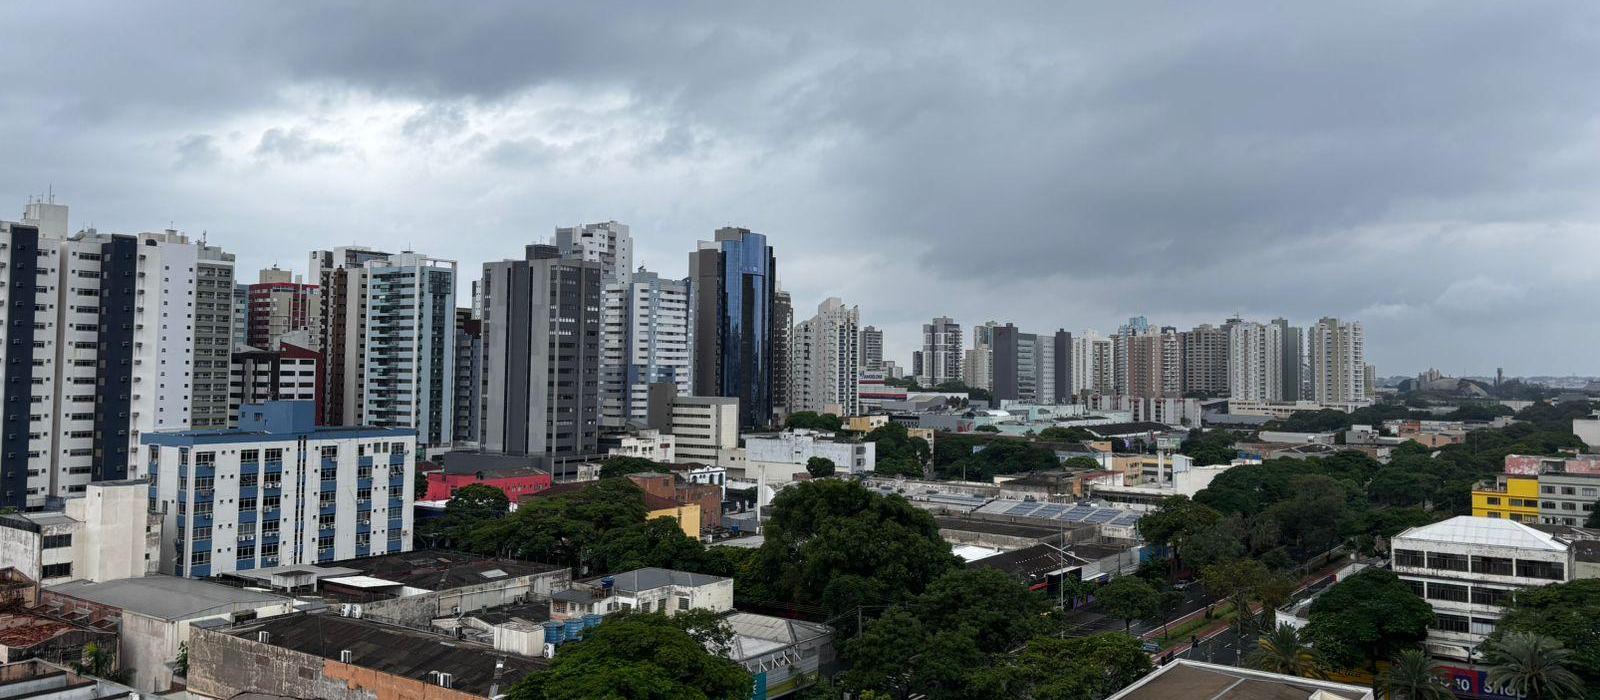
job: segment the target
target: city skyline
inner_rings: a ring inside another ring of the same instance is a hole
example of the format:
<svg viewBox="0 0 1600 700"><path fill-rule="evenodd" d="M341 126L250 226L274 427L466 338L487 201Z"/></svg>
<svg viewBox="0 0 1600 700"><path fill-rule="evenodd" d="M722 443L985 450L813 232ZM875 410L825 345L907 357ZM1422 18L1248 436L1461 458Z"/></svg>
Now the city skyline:
<svg viewBox="0 0 1600 700"><path fill-rule="evenodd" d="M1597 82L1590 33L1598 8L1568 5L1533 14L1509 6L1389 7L1382 23L1362 23L1339 7L1208 8L1195 18L1165 7L1130 16L1128 9L1043 5L1026 25L968 8L858 7L853 23L785 8L536 8L485 4L447 10L455 32L437 34L445 8L417 6L376 18L359 6L217 9L6 6L0 20L30 29L13 39L16 52L50 59L10 64L0 145L25 167L0 172L0 190L13 199L50 189L75 208L75 223L121 233L174 228L226 242L244 270L296 265L305 250L350 243L443 256L470 270L552 237L556 228L617 219L633 227L636 259L668 278L685 274L683 252L723 225L765 232L784 261L779 280L802 309L831 296L864 301L861 320L885 330L885 356L906 363L925 319L945 314L971 327L992 319L1031 329L1111 329L1133 313L1182 329L1239 315L1307 324L1327 314L1368 324L1371 361L1387 376L1438 367L1454 374L1596 374L1586 349L1600 341L1600 327L1582 322L1600 243L1594 192L1600 169L1587 158L1597 95L1569 87Z"/></svg>

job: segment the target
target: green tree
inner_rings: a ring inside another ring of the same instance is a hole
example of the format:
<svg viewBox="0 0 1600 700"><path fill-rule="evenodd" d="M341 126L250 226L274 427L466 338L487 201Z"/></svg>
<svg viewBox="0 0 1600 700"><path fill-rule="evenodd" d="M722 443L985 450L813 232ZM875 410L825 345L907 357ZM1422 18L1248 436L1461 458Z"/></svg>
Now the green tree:
<svg viewBox="0 0 1600 700"><path fill-rule="evenodd" d="M764 528L764 541L746 563L737 584L750 599L826 606L832 615L863 605L883 606L913 596L941 574L960 565L941 536L931 515L900 497L880 495L850 480L824 479L803 482L782 490L772 502L773 516Z"/></svg>
<svg viewBox="0 0 1600 700"><path fill-rule="evenodd" d="M801 411L790 415L786 420L785 427L789 429L806 429L827 432L839 432L842 428L842 421L839 416L832 414L821 414L811 411Z"/></svg>
<svg viewBox="0 0 1600 700"><path fill-rule="evenodd" d="M666 465L645 458L621 456L615 456L606 458L601 464L599 478L606 479L624 477L629 474L648 472L665 473L669 471Z"/></svg>
<svg viewBox="0 0 1600 700"><path fill-rule="evenodd" d="M1274 575L1261 561L1252 559L1233 559L1211 565L1202 570L1201 580L1207 591L1215 596L1229 600L1234 606L1236 617L1236 627L1242 635L1252 623L1251 604L1262 598L1261 591L1272 583Z"/></svg>
<svg viewBox="0 0 1600 700"><path fill-rule="evenodd" d="M528 500L509 516L484 522L471 530L465 538L465 548L475 552L566 565L579 574L588 573L585 557L594 555L593 546L614 530L644 523L646 512L641 491L628 479L617 478L601 480L579 491Z"/></svg>
<svg viewBox="0 0 1600 700"><path fill-rule="evenodd" d="M1483 648L1483 662L1488 669L1488 681L1511 694L1531 700L1557 700L1582 697L1585 687L1580 677L1568 667L1572 662L1572 651L1553 638L1526 632L1512 632L1487 641Z"/></svg>
<svg viewBox="0 0 1600 700"><path fill-rule="evenodd" d="M1043 636L1033 638L1016 658L1005 657L992 667L978 670L973 685L978 692L975 697L1013 697L1037 700L1079 700L1085 698L1103 698L1135 682L1151 670L1150 658L1142 650L1140 641L1124 633L1109 632L1085 637L1058 638Z"/></svg>
<svg viewBox="0 0 1600 700"><path fill-rule="evenodd" d="M1450 700L1454 697L1446 688L1446 682L1430 656L1419 649L1408 649L1401 652L1379 676L1377 684L1388 700Z"/></svg>
<svg viewBox="0 0 1600 700"><path fill-rule="evenodd" d="M1585 527L1592 528L1600 528L1600 499L1593 504L1590 515L1586 518Z"/></svg>
<svg viewBox="0 0 1600 700"><path fill-rule="evenodd" d="M1333 667L1342 669L1375 668L1378 661L1393 658L1401 651L1422 644L1434 619L1432 608L1391 572L1376 568L1368 568L1333 585L1314 600L1304 632L1322 656Z"/></svg>
<svg viewBox="0 0 1600 700"><path fill-rule="evenodd" d="M1159 612L1160 596L1156 588L1146 581L1136 576L1120 576L1101 588L1095 595L1100 605L1109 615L1125 621L1125 630L1131 628L1131 622L1136 619L1145 619Z"/></svg>
<svg viewBox="0 0 1600 700"><path fill-rule="evenodd" d="M676 519L661 517L611 530L588 545L581 554L591 574L613 573L652 567L710 573L708 549L697 539L686 536Z"/></svg>
<svg viewBox="0 0 1600 700"><path fill-rule="evenodd" d="M1001 432L999 428L993 425L986 424L978 426L974 429L975 432L988 433L997 433Z"/></svg>
<svg viewBox="0 0 1600 700"><path fill-rule="evenodd" d="M436 546L466 548L475 530L484 525L504 518L509 510L509 500L505 493L498 488L483 484L471 484L460 489L447 501L443 516L436 521L428 523L419 530L422 536Z"/></svg>
<svg viewBox="0 0 1600 700"><path fill-rule="evenodd" d="M1073 471L1097 471L1101 469L1100 462L1091 457L1081 456L1075 456L1063 461L1061 465L1063 469Z"/></svg>
<svg viewBox="0 0 1600 700"><path fill-rule="evenodd" d="M836 464L830 459L823 457L814 456L807 461L806 468L809 475L813 478L823 478L833 476L836 471Z"/></svg>
<svg viewBox="0 0 1600 700"><path fill-rule="evenodd" d="M584 640L564 645L548 670L528 675L508 689L510 700L577 700L591 698L744 698L750 693L751 679L741 666L727 659L713 654L686 626L705 622L694 615L670 618L663 615L623 612L611 614L602 624L586 632Z"/></svg>
<svg viewBox="0 0 1600 700"><path fill-rule="evenodd" d="M1170 561L1174 572L1181 570L1184 557L1188 556L1193 543L1221 521L1222 517L1216 510L1192 500L1185 496L1175 496L1164 499L1156 509L1142 516L1136 527L1140 535L1148 542L1165 545L1171 553Z"/></svg>
<svg viewBox="0 0 1600 700"><path fill-rule="evenodd" d="M418 501L425 500L428 488L428 480L427 473L422 471L416 471L414 474L414 491L413 500Z"/></svg>
<svg viewBox="0 0 1600 700"><path fill-rule="evenodd" d="M1519 632L1535 634L1555 639L1571 652L1572 667L1589 687L1600 688L1600 579L1580 579L1519 591L1497 624L1496 634L1501 635Z"/></svg>
<svg viewBox="0 0 1600 700"><path fill-rule="evenodd" d="M117 669L116 647L104 646L97 642L90 642L84 647L82 655L78 661L73 664L75 670L79 673L96 677L118 683L125 683L131 675L131 669ZM184 670L187 671L186 649L180 649L180 654L184 664Z"/></svg>
<svg viewBox="0 0 1600 700"><path fill-rule="evenodd" d="M924 466L932 454L926 439L910 437L907 427L898 423L890 422L871 431L865 436L865 440L875 444L875 473L884 476L905 476L920 479L924 473Z"/></svg>
<svg viewBox="0 0 1600 700"><path fill-rule="evenodd" d="M1234 433L1224 430L1204 430L1196 428L1191 430L1180 446L1179 451L1191 458L1196 466L1206 466L1220 464L1227 464L1237 457L1237 450L1232 447L1238 439Z"/></svg>
<svg viewBox="0 0 1600 700"><path fill-rule="evenodd" d="M1050 442L1089 442L1097 439L1091 432L1082 427L1057 427L1053 426L1040 431L1038 437L1041 441Z"/></svg>
<svg viewBox="0 0 1600 700"><path fill-rule="evenodd" d="M1311 678L1326 678L1326 671L1306 639L1301 634L1299 629L1285 623L1277 626L1257 639L1257 648L1246 658L1246 664L1252 668L1269 672Z"/></svg>

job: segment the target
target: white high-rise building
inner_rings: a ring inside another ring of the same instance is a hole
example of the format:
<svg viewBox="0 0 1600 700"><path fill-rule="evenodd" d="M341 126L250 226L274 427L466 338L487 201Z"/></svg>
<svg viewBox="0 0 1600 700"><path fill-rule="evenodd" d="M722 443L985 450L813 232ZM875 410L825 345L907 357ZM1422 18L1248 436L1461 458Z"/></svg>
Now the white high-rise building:
<svg viewBox="0 0 1600 700"><path fill-rule="evenodd" d="M21 222L0 224L0 360L5 372L5 398L0 403L0 456L0 506L41 509L51 499L81 493L91 481L124 479L135 471L138 435L151 430L226 427L228 418L228 368L232 342L233 257L217 248L192 241L174 231L128 235L102 234L90 229L68 236L68 207L42 201L30 202Z"/></svg>
<svg viewBox="0 0 1600 700"><path fill-rule="evenodd" d="M362 335L361 402L357 408L358 424L382 428L411 428L417 431L418 448L429 455L447 450L452 443L454 430L455 320L456 263L413 253L403 253L365 262L362 282L365 287L365 329Z"/></svg>
<svg viewBox="0 0 1600 700"><path fill-rule="evenodd" d="M564 227L556 229L556 246L563 258L601 263L602 274L609 280L626 282L633 272L633 244L628 226L614 221L571 227Z"/></svg>
<svg viewBox="0 0 1600 700"><path fill-rule="evenodd" d="M1236 399L1269 402L1278 402L1284 400L1283 342L1283 330L1279 325L1248 322L1240 322L1229 326L1228 356L1229 396Z"/></svg>
<svg viewBox="0 0 1600 700"><path fill-rule="evenodd" d="M791 377L788 395L790 412L809 411L847 416L859 414L858 382L859 378L858 361L859 307L845 306L839 298L829 298L819 305L817 315L794 326L790 339L789 362Z"/></svg>
<svg viewBox="0 0 1600 700"><path fill-rule="evenodd" d="M860 369L867 371L881 371L883 367L883 334L881 330L873 326L864 326L860 334Z"/></svg>
<svg viewBox="0 0 1600 700"><path fill-rule="evenodd" d="M1364 332L1360 322L1342 322L1335 318L1324 318L1308 330L1308 347L1311 393L1311 400L1325 404L1369 401L1366 384L1366 366L1364 354Z"/></svg>
<svg viewBox="0 0 1600 700"><path fill-rule="evenodd" d="M916 379L921 386L932 387L944 382L963 379L962 367L963 355L961 326L948 317L938 317L928 324L924 324L922 349L919 356L921 360Z"/></svg>
<svg viewBox="0 0 1600 700"><path fill-rule="evenodd" d="M689 284L687 280L664 279L641 268L627 280L614 280L606 284L602 322L600 385L602 425L618 428L631 420L640 423L647 420L649 384L673 383L680 394L687 395L692 389L692 365L689 314Z"/></svg>
<svg viewBox="0 0 1600 700"><path fill-rule="evenodd" d="M1082 396L1086 393L1092 394L1111 395L1114 389L1113 344L1112 339L1100 336L1096 330L1086 330L1072 336L1072 380L1071 387L1074 397Z"/></svg>

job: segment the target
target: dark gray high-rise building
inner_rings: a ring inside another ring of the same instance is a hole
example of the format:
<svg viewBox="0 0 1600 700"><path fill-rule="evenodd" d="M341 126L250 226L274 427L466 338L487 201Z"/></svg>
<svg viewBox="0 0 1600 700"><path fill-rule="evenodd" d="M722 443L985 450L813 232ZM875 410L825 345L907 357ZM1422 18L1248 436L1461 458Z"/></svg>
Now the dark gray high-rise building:
<svg viewBox="0 0 1600 700"><path fill-rule="evenodd" d="M558 458L593 454L598 451L600 343L603 266L599 262L561 259L558 247L546 245L529 245L524 260L485 263L482 288L482 344L485 356L480 445L484 451L518 455L547 455Z"/></svg>
<svg viewBox="0 0 1600 700"><path fill-rule="evenodd" d="M1182 356L1183 392L1203 392L1213 396L1225 396L1229 389L1229 333L1227 329L1205 324L1180 334L1180 351Z"/></svg>
<svg viewBox="0 0 1600 700"><path fill-rule="evenodd" d="M773 369L772 396L774 408L786 409L789 405L793 384L793 370L790 357L793 328L793 313L792 298L789 292L775 291L774 297L772 327L773 347L772 363Z"/></svg>
<svg viewBox="0 0 1600 700"><path fill-rule="evenodd" d="M692 289L695 345L694 370L695 395L739 398L741 428L769 427L773 420L774 400L779 328L787 329L788 322L778 318L775 257L765 235L739 228L718 228L713 242L702 242L690 256L689 267Z"/></svg>
<svg viewBox="0 0 1600 700"><path fill-rule="evenodd" d="M1304 332L1302 328L1289 325L1286 319L1279 318L1270 322L1281 329L1282 349L1282 384L1283 400L1291 402L1309 398L1303 387L1305 374L1303 370L1305 361Z"/></svg>
<svg viewBox="0 0 1600 700"><path fill-rule="evenodd" d="M456 312L454 334L455 350L454 393L453 441L459 443L477 443L480 438L481 424L483 352L481 320L473 317L472 309L458 308Z"/></svg>
<svg viewBox="0 0 1600 700"><path fill-rule="evenodd" d="M1073 373L1073 361L1072 357L1073 341L1072 333L1059 328L1054 335L1054 352L1052 360L1054 365L1052 398L1055 403L1069 403L1072 399Z"/></svg>
<svg viewBox="0 0 1600 700"><path fill-rule="evenodd" d="M883 364L883 334L881 330L873 326L864 326L860 332L858 357L862 369L868 371L881 371Z"/></svg>

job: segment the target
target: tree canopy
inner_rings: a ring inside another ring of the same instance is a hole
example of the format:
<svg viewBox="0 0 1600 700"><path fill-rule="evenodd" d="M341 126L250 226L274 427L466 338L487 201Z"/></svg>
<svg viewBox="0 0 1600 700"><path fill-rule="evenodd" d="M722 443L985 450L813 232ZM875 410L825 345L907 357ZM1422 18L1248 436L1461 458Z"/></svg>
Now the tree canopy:
<svg viewBox="0 0 1600 700"><path fill-rule="evenodd" d="M1333 585L1315 599L1304 631L1320 655L1333 667L1344 669L1375 668L1378 661L1391 659L1405 649L1417 646L1426 638L1434 617L1432 609L1392 572L1377 568L1368 568Z"/></svg>
<svg viewBox="0 0 1600 700"><path fill-rule="evenodd" d="M870 431L864 439L875 444L875 473L884 476L905 476L920 479L924 473L924 465L931 456L931 449L925 439L910 437L908 428L902 424L891 422Z"/></svg>
<svg viewBox="0 0 1600 700"><path fill-rule="evenodd" d="M806 429L827 432L836 432L842 429L842 421L840 417L834 414L821 414L811 411L801 411L790 415L785 422L785 427L791 429Z"/></svg>
<svg viewBox="0 0 1600 700"><path fill-rule="evenodd" d="M1142 651L1140 641L1124 633L1108 632L1084 637L1057 638L1046 636L1033 637L1018 656L1001 658L995 665L976 674L973 685L979 692L976 697L1014 697L1041 700L1078 700L1084 698L1103 698L1131 684L1148 673L1152 668L1149 656Z"/></svg>
<svg viewBox="0 0 1600 700"><path fill-rule="evenodd" d="M1520 591L1499 621L1496 630L1496 636L1519 632L1531 633L1555 639L1572 652L1572 669L1577 672L1588 687L1600 689L1600 579L1579 579Z"/></svg>
<svg viewBox="0 0 1600 700"><path fill-rule="evenodd" d="M836 465L832 460L825 457L815 456L808 459L806 466L807 473L814 478L823 478L833 476L836 471Z"/></svg>
<svg viewBox="0 0 1600 700"><path fill-rule="evenodd" d="M752 599L824 606L833 615L860 605L888 605L920 592L928 582L960 564L940 535L931 515L900 497L879 495L853 481L829 479L804 482L782 490L772 502L773 517L764 528L764 542L751 556L737 585Z"/></svg>
<svg viewBox="0 0 1600 700"><path fill-rule="evenodd" d="M669 471L667 465L643 458L620 456L614 456L606 459L602 462L599 477L603 479L607 478L622 477L631 474L645 472L665 473Z"/></svg>
<svg viewBox="0 0 1600 700"><path fill-rule="evenodd" d="M1233 446L1237 441L1237 437L1234 433L1224 430L1204 430L1196 428L1191 430L1179 448L1180 453L1189 456L1196 466L1205 466L1231 463L1237 456L1238 452Z"/></svg>
<svg viewBox="0 0 1600 700"><path fill-rule="evenodd" d="M939 478L990 481L996 475L1060 469L1060 461L1052 450L1022 438L976 435L941 434L934 447L934 472Z"/></svg>
<svg viewBox="0 0 1600 700"><path fill-rule="evenodd" d="M528 675L508 689L509 700L579 700L593 698L638 699L653 698L703 698L716 699L748 697L751 686L750 675L735 662L711 653L703 643L707 630L689 628L704 625L705 617L690 615L670 617L660 614L621 612L610 614L602 624L587 631L583 640L564 645L547 670Z"/></svg>

